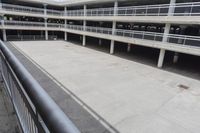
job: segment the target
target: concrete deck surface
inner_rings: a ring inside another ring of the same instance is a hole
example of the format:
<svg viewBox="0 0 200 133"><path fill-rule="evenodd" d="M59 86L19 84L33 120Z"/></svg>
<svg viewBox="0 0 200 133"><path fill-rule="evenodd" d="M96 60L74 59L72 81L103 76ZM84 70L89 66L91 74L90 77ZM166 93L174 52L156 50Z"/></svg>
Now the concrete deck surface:
<svg viewBox="0 0 200 133"><path fill-rule="evenodd" d="M56 79L65 86L98 114L119 131L123 133L198 133L200 130L200 82L197 80L189 78L148 66L97 51L70 43L62 41L38 41L36 42L31 41L27 42L11 42L15 46L31 59L38 64ZM185 89L179 86L187 86L189 89Z"/></svg>

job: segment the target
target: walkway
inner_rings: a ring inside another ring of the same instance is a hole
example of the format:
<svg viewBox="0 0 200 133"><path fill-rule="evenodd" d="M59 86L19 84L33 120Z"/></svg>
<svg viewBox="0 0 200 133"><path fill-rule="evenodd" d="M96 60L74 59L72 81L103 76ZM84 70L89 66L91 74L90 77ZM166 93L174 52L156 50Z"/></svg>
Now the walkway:
<svg viewBox="0 0 200 133"><path fill-rule="evenodd" d="M78 125L83 125L88 128L94 127L93 133L103 132L105 129L96 121L100 119L103 124L110 126L122 133L196 133L200 131L200 82L196 80L148 66L114 56L70 43L62 41L43 41L33 42L12 42L13 45L43 70L57 82L59 82L63 90L53 87L49 84L49 80L43 79L44 75L43 73L37 73L35 67L29 60L27 63L22 55L11 46L13 50L19 58L38 81L44 86L46 90L69 116L72 116L73 121ZM86 123L84 119L88 118L90 115L92 116L87 126L84 125ZM72 97L76 99L79 103L78 105L73 99L69 99L69 93L74 95ZM87 111L83 114L81 114L84 107ZM90 124L98 125L97 127ZM97 122L93 124L91 121ZM73 107L75 104L77 108Z"/></svg>

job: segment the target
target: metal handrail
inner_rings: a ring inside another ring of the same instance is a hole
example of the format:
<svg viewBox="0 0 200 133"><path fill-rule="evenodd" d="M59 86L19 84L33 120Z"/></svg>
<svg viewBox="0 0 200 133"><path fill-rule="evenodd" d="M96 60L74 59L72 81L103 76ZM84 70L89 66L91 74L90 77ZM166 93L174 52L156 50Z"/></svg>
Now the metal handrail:
<svg viewBox="0 0 200 133"><path fill-rule="evenodd" d="M144 37L146 36L153 37L149 40L159 41L157 40L161 41L161 40L157 38L161 38L165 35L163 33L153 32L143 31L131 30L119 29L115 29L115 30L113 35L120 36L136 38L143 39L149 39ZM72 25L66 24L68 25L56 23L47 23L47 27L45 28L56 28L59 30L61 30L63 28L76 30L92 32L104 34L112 34L112 28L108 28L98 27L86 26L84 29L84 26L80 25ZM170 39L177 39L184 40L176 43L180 43L182 42L183 45L185 45L187 41L198 41L200 44L200 37L196 36L180 35L172 34L168 34L164 36L166 36ZM33 26L37 27L38 25L42 27L45 27L45 24L40 22L38 23L39 22L18 21L14 21L14 24L22 26ZM5 21L4 26L11 23L7 23L11 21ZM168 42L170 42L169 40ZM20 24L21 23L23 24ZM141 37L138 37L139 36Z"/></svg>
<svg viewBox="0 0 200 133"><path fill-rule="evenodd" d="M3 67L8 66L17 78L27 95L33 104L36 110L39 114L47 128L48 128L48 132L57 133L80 133L80 132L76 127L64 113L52 99L44 90L39 84L26 69L15 56L7 47L1 40L0 42L1 58L4 58L5 61L2 61L7 64ZM3 76L8 76L11 74L6 73L8 74ZM20 91L22 91L21 88Z"/></svg>
<svg viewBox="0 0 200 133"><path fill-rule="evenodd" d="M198 16L200 15L200 11L196 9L199 8L200 8L200 2L190 2L186 3L177 3L173 5L167 4L150 5L138 6L133 6L119 7L115 8L117 9L116 13L118 14L114 14L114 9L113 7L107 8L103 8L87 9L86 12L86 16L114 16L112 15L121 16L165 16L169 15L174 16ZM5 10L21 12L25 12L32 13L41 14L45 15L45 10L41 8L37 8L33 7L23 6L8 4L2 4L2 9ZM84 11L83 9L77 10L68 10L67 12L56 10L47 9L47 15L62 16L84 16ZM171 13L168 13L169 8L175 8L175 12ZM179 10L182 10L184 7L184 10L180 12Z"/></svg>

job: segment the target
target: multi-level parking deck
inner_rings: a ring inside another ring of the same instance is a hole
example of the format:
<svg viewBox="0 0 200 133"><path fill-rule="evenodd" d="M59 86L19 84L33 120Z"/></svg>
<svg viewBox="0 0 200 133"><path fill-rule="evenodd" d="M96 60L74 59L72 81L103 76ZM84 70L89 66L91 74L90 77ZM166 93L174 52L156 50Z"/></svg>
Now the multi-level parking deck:
<svg viewBox="0 0 200 133"><path fill-rule="evenodd" d="M44 22L19 21L13 20L1 20L1 29L3 29L3 36L4 40L7 40L6 35L6 30L28 30L45 31L45 37L48 41L48 31L59 31L64 32L64 37L67 41L67 33L73 33L78 34L83 36L82 42L85 47L86 41L87 36L111 40L111 44L110 53L113 54L114 52L114 41L128 43L128 48L132 44L139 45L161 49L158 65L158 67L162 67L165 53L164 51L167 50L189 54L195 55L199 55L199 37L191 35L173 34L170 33L170 29L172 25L181 25L184 27L187 25L200 25L200 2L180 3L176 3L175 0L171 0L170 4L164 4L136 6L122 6L120 7L117 1L114 3L114 7L102 8L97 8L87 9L87 5L85 3L82 9L68 10L68 7L62 7L62 10L57 10L47 9L46 5L44 5L44 9L40 8L8 4L1 4L0 11L1 15L27 16L28 17L43 18ZM128 29L118 29L117 24L121 22L132 23L143 23L164 24L164 28L162 32L152 32L144 30L134 30L129 27ZM112 23L112 27L87 26L87 21L99 22L97 21L103 22ZM49 23L47 19L55 19L62 20L64 23ZM70 20L82 22L82 25L69 24L68 21L72 21Z"/></svg>

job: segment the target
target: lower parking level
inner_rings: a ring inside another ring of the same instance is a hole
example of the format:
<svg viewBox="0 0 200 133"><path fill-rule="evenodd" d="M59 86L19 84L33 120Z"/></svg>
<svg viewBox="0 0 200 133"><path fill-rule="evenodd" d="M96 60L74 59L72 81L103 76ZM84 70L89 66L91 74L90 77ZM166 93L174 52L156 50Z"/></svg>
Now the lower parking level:
<svg viewBox="0 0 200 133"><path fill-rule="evenodd" d="M118 131L122 133L197 133L200 129L200 101L200 81L192 78L169 71L162 70L152 66L126 58L122 58L121 56L111 55L102 51L96 50L86 47L79 46L72 43L61 41L26 41L24 42L11 42L18 50L48 75L61 84L67 88L66 93L70 92L79 99L80 105L85 105L86 110L94 115L97 120L105 120L105 125L108 124L115 128Z"/></svg>

